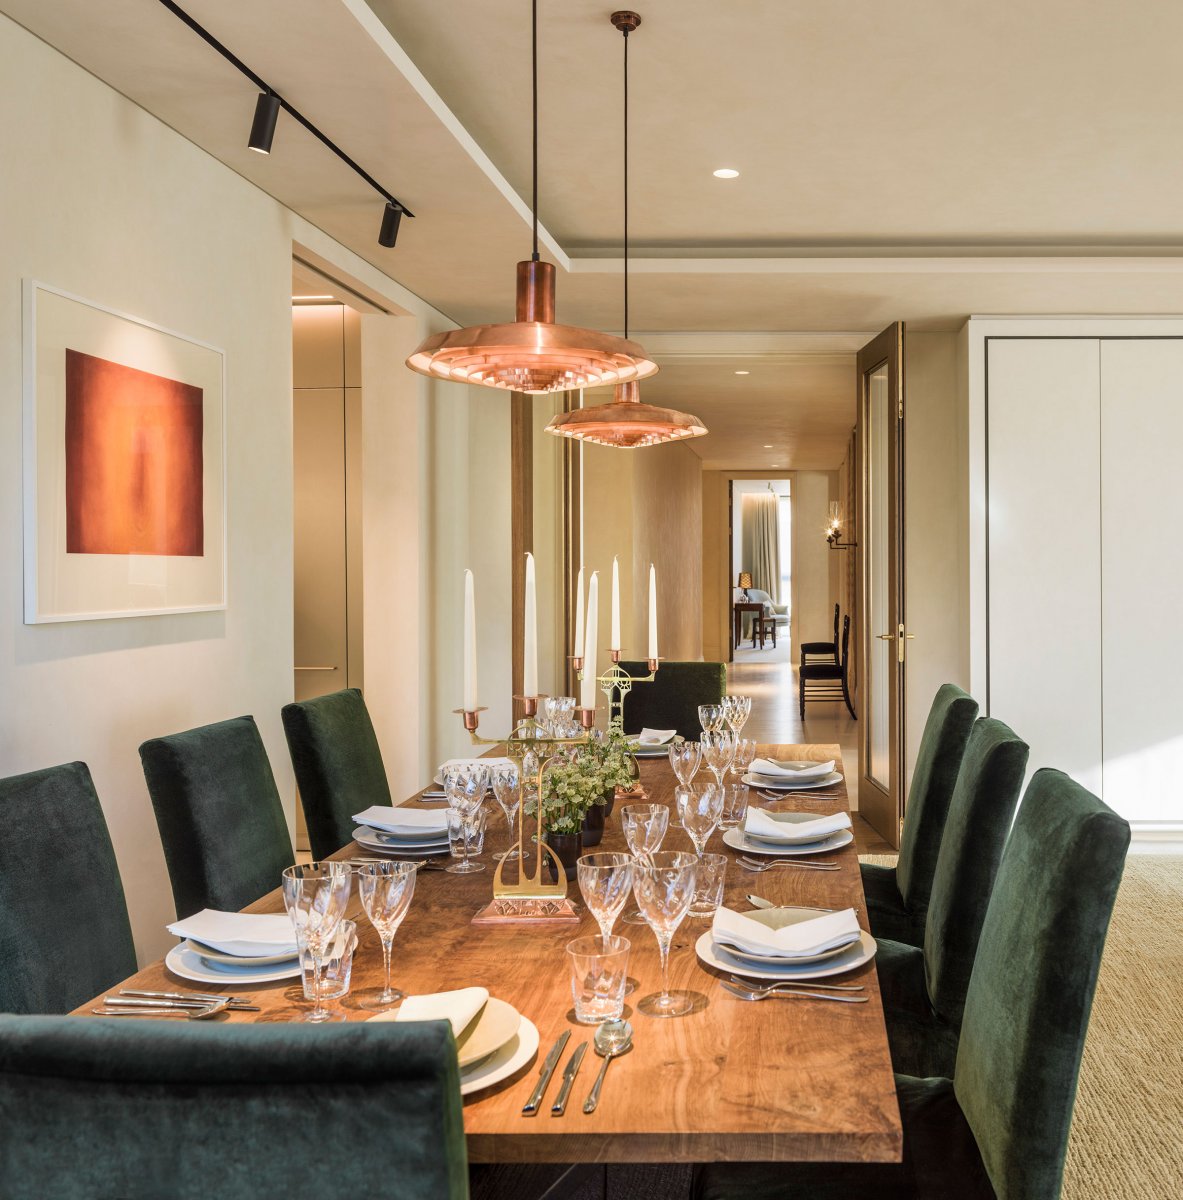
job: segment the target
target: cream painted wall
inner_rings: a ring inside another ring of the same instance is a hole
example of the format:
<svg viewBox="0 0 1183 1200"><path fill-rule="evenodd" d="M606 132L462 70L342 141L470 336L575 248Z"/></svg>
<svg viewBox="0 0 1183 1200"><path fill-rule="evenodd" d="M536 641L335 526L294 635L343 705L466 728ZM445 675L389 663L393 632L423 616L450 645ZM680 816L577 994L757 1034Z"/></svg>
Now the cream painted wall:
<svg viewBox="0 0 1183 1200"><path fill-rule="evenodd" d="M563 409L562 395L533 396L533 549L535 557L538 604L539 657L539 686L542 694L557 695L565 692L566 657L572 650L563 644L564 631L563 542L563 464L564 440L545 431L547 422Z"/></svg>
<svg viewBox="0 0 1183 1200"><path fill-rule="evenodd" d="M969 688L969 637L967 603L967 540L964 516L967 475L966 415L961 393L957 333L908 333L906 341L905 478L905 598L907 629L916 639L908 644L906 677L905 768L909 783L933 695L944 681Z"/></svg>

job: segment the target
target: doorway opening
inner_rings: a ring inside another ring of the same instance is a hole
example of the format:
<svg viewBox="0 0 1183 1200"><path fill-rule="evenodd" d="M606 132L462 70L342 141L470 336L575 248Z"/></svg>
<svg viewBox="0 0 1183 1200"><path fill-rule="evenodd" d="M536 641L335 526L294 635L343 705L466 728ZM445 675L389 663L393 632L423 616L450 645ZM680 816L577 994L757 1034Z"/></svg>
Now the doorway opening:
<svg viewBox="0 0 1183 1200"><path fill-rule="evenodd" d="M738 479L732 481L731 581L734 613L732 637L733 661L792 662L793 561L792 544L792 489L790 478L763 479Z"/></svg>

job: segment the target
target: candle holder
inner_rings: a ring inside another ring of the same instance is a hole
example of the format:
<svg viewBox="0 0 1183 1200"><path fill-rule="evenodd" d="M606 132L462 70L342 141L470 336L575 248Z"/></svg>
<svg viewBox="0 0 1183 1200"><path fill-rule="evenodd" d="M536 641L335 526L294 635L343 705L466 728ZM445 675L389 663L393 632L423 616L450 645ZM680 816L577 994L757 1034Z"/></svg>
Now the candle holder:
<svg viewBox="0 0 1183 1200"><path fill-rule="evenodd" d="M608 697L609 707L609 736L624 738L623 721L623 706L624 698L632 689L635 684L653 682L659 665L659 660L647 659L649 674L645 676L632 676L620 665L621 651L609 651L612 664L605 673L596 677L601 691ZM585 710L580 710L582 723ZM583 675L581 671L578 678L582 680Z"/></svg>

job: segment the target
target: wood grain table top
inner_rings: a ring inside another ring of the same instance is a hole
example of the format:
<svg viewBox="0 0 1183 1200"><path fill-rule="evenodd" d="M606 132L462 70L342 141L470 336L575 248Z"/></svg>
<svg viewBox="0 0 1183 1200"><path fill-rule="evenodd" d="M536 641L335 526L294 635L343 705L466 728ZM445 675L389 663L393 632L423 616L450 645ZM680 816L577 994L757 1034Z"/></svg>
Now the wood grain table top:
<svg viewBox="0 0 1183 1200"><path fill-rule="evenodd" d="M392 982L410 995L480 984L533 1020L540 1034L539 1057L508 1081L466 1098L464 1108L469 1158L474 1162L900 1161L902 1133L874 962L829 982L862 982L870 1003L855 1005L799 1000L742 1001L720 988L720 975L698 962L692 947L709 922L687 918L675 936L670 955L670 987L698 994L695 1011L681 1018L654 1019L632 1010L636 1000L660 987L659 957L655 937L646 926L617 924L615 932L632 941L629 973L638 987L626 1000L626 1015L635 1027L634 1048L610 1067L599 1109L589 1117L580 1109L600 1064L590 1045L564 1118L551 1118L548 1107L559 1087L556 1071L541 1115L525 1119L520 1112L548 1049L564 1029L572 1033L559 1068L594 1029L574 1022L565 945L571 938L599 931L572 882L569 886L581 923L564 927L471 926L471 918L491 899L492 852L505 848L509 836L498 808L490 801L489 835L483 860L490 869L471 876L421 870L411 908L394 941ZM746 911L748 891L785 905L855 906L864 929L867 922L855 844L823 856L842 865L835 873L781 868L758 875L741 870L716 831L708 848L728 854L725 904ZM249 993L263 1010L219 1018L235 1022L293 1020L306 1008L297 981L237 988L193 984L175 977L158 960L122 985L155 990ZM381 944L361 909L355 888L348 915L359 924L353 974L354 989L381 984ZM666 759L641 759L641 776L651 801L672 804L676 782ZM762 746L759 752L780 757L840 759L836 745ZM822 814L846 808L844 786L833 799L794 801L792 807ZM600 850L626 849L616 814L608 822ZM282 912L279 889L249 907L251 912ZM691 849L689 837L671 824L664 849ZM346 998L339 1003L350 1021L369 1017ZM334 857L364 857L366 852L353 845Z"/></svg>

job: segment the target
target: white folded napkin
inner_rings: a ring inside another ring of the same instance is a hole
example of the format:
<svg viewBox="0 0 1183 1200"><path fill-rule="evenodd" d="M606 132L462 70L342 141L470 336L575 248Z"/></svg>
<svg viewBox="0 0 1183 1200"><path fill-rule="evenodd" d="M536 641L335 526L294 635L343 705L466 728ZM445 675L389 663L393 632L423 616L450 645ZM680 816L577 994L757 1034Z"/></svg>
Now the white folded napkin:
<svg viewBox="0 0 1183 1200"><path fill-rule="evenodd" d="M661 730L646 728L642 729L636 740L641 744L655 746L663 745L671 741L676 736L677 730Z"/></svg>
<svg viewBox="0 0 1183 1200"><path fill-rule="evenodd" d="M834 772L835 760L818 763L812 763L806 767L792 767L783 762L767 758L756 758L752 763L750 769L752 773L772 778L791 780L802 780L823 777Z"/></svg>
<svg viewBox="0 0 1183 1200"><path fill-rule="evenodd" d="M354 815L352 819L359 824L387 833L415 835L430 832L447 833L447 815L444 811L385 806L373 806L363 812Z"/></svg>
<svg viewBox="0 0 1183 1200"><path fill-rule="evenodd" d="M455 1037L459 1037L484 1007L489 998L489 991L482 987L469 987L456 990L424 995L407 997L396 1012L382 1013L370 1019L378 1021L391 1020L398 1022L436 1020L449 1020Z"/></svg>
<svg viewBox="0 0 1183 1200"><path fill-rule="evenodd" d="M750 807L746 811L744 822L744 834L763 841L786 844L803 844L818 841L830 835L852 827L849 814L844 811L807 820L786 820L785 817L796 817L798 814L776 814Z"/></svg>
<svg viewBox="0 0 1183 1200"><path fill-rule="evenodd" d="M755 954L781 958L810 957L851 943L859 938L861 931L853 908L822 915L774 930L744 914L722 907L716 911L711 932L715 941Z"/></svg>
<svg viewBox="0 0 1183 1200"><path fill-rule="evenodd" d="M198 913L167 926L168 931L181 938L190 938L223 953L245 958L269 957L288 952L294 957L298 953L295 932L288 915L261 915L205 909Z"/></svg>
<svg viewBox="0 0 1183 1200"><path fill-rule="evenodd" d="M491 772L497 768L513 766L515 761L508 757L484 757L480 758L460 758L447 760L438 768L437 777L443 780L445 771L451 766L465 766L474 765L487 767Z"/></svg>

